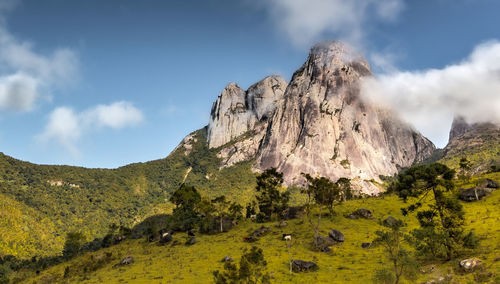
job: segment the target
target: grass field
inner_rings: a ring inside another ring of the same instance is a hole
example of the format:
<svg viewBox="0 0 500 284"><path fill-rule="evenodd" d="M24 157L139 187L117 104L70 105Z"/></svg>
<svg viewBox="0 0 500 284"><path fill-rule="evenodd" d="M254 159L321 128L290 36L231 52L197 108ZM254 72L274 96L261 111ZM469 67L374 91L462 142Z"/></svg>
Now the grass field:
<svg viewBox="0 0 500 284"><path fill-rule="evenodd" d="M238 261L244 249L255 245L263 249L264 255L268 263L267 270L275 283L370 283L375 270L388 266L388 261L381 248L361 249L361 243L373 241L376 231L384 229L379 222L390 215L403 220L408 224L406 232L415 227L417 222L414 214L403 218L400 208L406 205L394 195L348 201L335 208L336 216L322 218L321 234L326 236L330 229L339 229L345 236L345 242L334 247L330 253L314 252L311 246L313 231L305 218L288 221L288 226L279 229L276 222L263 224L272 227L272 231L253 244L243 242L243 237L262 225L245 220L229 232L215 235L197 235L198 242L191 246L184 245L186 234L176 234L173 239L178 241L177 245L170 244L163 246L148 242L144 239L128 240L118 245L92 253L87 253L68 262L52 267L36 276L31 272L33 277L26 283L198 283L211 283L213 270L223 269L223 265L220 261L226 254ZM459 260L474 256L484 261L484 273L489 283L500 283L500 189L482 200L471 203L463 203L466 214L466 227L473 230L481 239L480 247L475 251L449 262L422 261L422 269L434 264L436 268L431 274L419 274L418 283L444 275L453 274L452 283L478 283L478 273L463 274L458 267ZM315 272L290 274L288 264L290 258L317 262L319 270ZM360 207L372 210L375 218L370 220L363 219L353 220L343 217ZM285 242L281 239L282 233L290 233L294 236L290 256ZM114 266L127 256L133 256L135 263L125 266ZM500 172L483 176L500 182Z"/></svg>

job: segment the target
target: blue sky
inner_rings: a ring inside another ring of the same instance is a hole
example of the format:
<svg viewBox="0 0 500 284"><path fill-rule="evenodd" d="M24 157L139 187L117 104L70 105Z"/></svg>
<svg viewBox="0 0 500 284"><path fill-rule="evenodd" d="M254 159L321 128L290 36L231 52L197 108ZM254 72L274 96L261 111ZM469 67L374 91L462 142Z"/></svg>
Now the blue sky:
<svg viewBox="0 0 500 284"><path fill-rule="evenodd" d="M318 41L328 39L344 39L363 52L382 79L380 89L391 91L402 88L383 83L410 73L412 82L427 80L429 70L438 70L450 78L455 78L448 66L476 66L472 53L481 49L495 58L496 39L500 39L499 0L426 0L420 1L398 0L356 0L350 1L326 0L256 0L186 0L182 1L84 0L0 0L0 151L20 159L43 164L66 164L90 167L113 167L165 157L189 133L207 124L212 103L227 83L234 81L245 88L269 74L279 73L289 80L294 71L305 61L310 46ZM410 109L416 105L413 99L411 106L387 104L412 115L404 118L426 122L415 126L439 146L445 145L451 117L449 111L437 117L438 121L419 119L431 110ZM465 88L455 85L441 92L446 95L452 90ZM497 119L470 114L470 119ZM494 85L488 93L499 90Z"/></svg>

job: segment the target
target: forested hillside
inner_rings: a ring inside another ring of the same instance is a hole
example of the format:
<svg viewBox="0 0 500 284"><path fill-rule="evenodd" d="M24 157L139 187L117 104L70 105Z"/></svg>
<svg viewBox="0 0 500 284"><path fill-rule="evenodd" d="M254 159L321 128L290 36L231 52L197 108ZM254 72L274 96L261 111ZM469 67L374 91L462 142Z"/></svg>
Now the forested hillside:
<svg viewBox="0 0 500 284"><path fill-rule="evenodd" d="M20 258L28 258L34 256L53 256L61 253L66 233L73 231L83 231L87 241L104 236L112 224L130 227L151 215L167 212L172 208L168 203L169 193L178 188L183 181L198 187L203 194L211 196L222 193L237 192L242 193L229 195L234 199L245 199L255 182L255 176L250 170L250 163L244 163L218 171L219 160L216 156L216 150L208 150L206 143L206 130L202 129L194 133L196 142L192 144L192 151L186 156L184 147L179 147L166 158L144 163L137 163L114 169L89 169L80 167L39 165L17 160L3 154L0 155L0 217L0 237L1 241L0 255L13 255Z"/></svg>

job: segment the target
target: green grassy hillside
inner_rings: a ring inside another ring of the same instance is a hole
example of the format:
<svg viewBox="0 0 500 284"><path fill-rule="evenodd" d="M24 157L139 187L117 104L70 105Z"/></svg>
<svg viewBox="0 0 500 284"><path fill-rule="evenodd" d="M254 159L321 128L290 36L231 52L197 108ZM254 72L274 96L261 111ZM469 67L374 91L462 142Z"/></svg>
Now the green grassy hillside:
<svg viewBox="0 0 500 284"><path fill-rule="evenodd" d="M171 206L167 201L171 192L179 187L187 173L186 182L196 186L203 195L211 196L226 194L233 200L246 200L255 183L255 176L250 170L251 163L247 162L219 171L218 166L220 162L216 156L217 150L209 150L206 143L205 129L193 133L196 140L190 155L185 155L183 147L178 148L166 158L144 163L137 163L114 169L90 169L78 167L38 165L22 161L0 154L0 216L0 255L13 255L20 258L29 258L33 256L51 256L60 254L64 243L65 233L72 231L82 231L88 241L106 234L110 225L115 224L131 227L151 215L169 212Z"/></svg>
<svg viewBox="0 0 500 284"><path fill-rule="evenodd" d="M442 152L443 156L440 161L450 167L457 169L459 168L459 162L461 158L466 157L471 163L471 167L474 173L477 173L491 170L492 166L500 170L500 132L497 127L486 124L487 125L481 125L462 135L453 139Z"/></svg>
<svg viewBox="0 0 500 284"><path fill-rule="evenodd" d="M254 244L263 249L264 255L268 263L267 269L275 283L370 283L375 270L391 265L380 247L361 249L361 243L373 241L376 231L384 228L379 223L389 215L403 219L408 225L406 232L418 226L414 213L403 218L400 208L406 205L394 195L384 196L348 201L335 208L336 215L330 218L325 218L321 226L321 234L325 236L330 229L339 229L345 236L346 241L342 244L336 245L330 253L314 252L311 246L313 231L305 219L288 220L288 226L279 229L276 223L263 224L271 227L272 231L253 244L243 243L243 237L262 225L245 220L229 232L215 235L199 235L197 243L191 246L183 245L187 237L183 232L173 236L178 245L170 244L163 246L148 242L144 239L128 240L116 246L86 254L42 272L37 276L32 272L23 272L33 277L26 283L209 283L212 279L212 271L223 269L223 264L219 261L228 254L238 261L244 249ZM466 214L466 227L473 230L481 239L480 247L475 251L456 259L446 262L421 260L421 269L427 270L430 266L435 266L435 270L427 274L423 273L418 274L418 283L444 275L453 274L452 283L476 283L481 279L494 283L500 281L500 232L498 228L500 221L500 189L482 200L472 203L463 203ZM292 258L316 262L320 267L318 271L291 275L288 270L289 255L285 242L281 239L282 233L293 233ZM469 256L477 257L484 261L484 270L480 273L463 274L458 267L458 261ZM370 220L363 219L353 220L343 217L359 208L372 209L375 218ZM132 256L136 262L127 266L115 266L125 256ZM500 181L500 172L481 176Z"/></svg>
<svg viewBox="0 0 500 284"><path fill-rule="evenodd" d="M144 163L137 163L114 169L88 169L79 167L38 165L22 161L0 154L0 194L2 198L0 209L0 216L4 219L0 223L0 255L13 255L20 258L29 258L35 255L42 256L51 256L60 254L63 246L65 234L70 231L83 231L88 242L97 237L103 237L108 231L109 225L114 224L131 227L149 216L171 212L172 205L168 203L169 193L178 188L184 179L187 184L194 185L204 196L213 197L223 194L231 201L236 201L243 205L252 198L255 185L255 175L251 170L252 161L241 163L229 168L219 169L220 160L216 155L219 149L209 149L206 142L206 128L193 132L192 149L186 156L186 149L179 147L166 158ZM500 161L500 148L498 133L481 132L476 136L465 137L468 142L461 141L446 150L445 155L440 161L454 168L458 168L458 160L465 155L477 169L480 164L491 165ZM292 194L292 202L300 202L298 194ZM39 230L39 224L43 224L44 230Z"/></svg>

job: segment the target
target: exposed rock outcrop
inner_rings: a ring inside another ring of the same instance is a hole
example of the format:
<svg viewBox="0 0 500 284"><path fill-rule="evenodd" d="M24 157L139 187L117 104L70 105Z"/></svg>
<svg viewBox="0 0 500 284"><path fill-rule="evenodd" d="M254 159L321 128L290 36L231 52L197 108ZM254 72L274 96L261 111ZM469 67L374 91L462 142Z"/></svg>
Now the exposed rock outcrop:
<svg viewBox="0 0 500 284"><path fill-rule="evenodd" d="M452 123L452 124L449 135L449 141L450 141L454 138L460 136L469 131L473 128L473 125L469 124L463 117L459 116L455 117Z"/></svg>
<svg viewBox="0 0 500 284"><path fill-rule="evenodd" d="M472 163L470 173L475 174L487 171L500 166L500 156L496 155L484 155L484 153L496 153L499 151L500 139L500 125L493 123L467 123L463 118L457 117L453 121L449 136L450 139L443 151L444 160L458 160L465 157Z"/></svg>
<svg viewBox="0 0 500 284"><path fill-rule="evenodd" d="M389 176L397 172L400 168L407 167L430 156L435 149L433 144L410 126L399 119L393 112L369 105L361 100L359 84L361 79L366 76L371 76L370 66L362 56L343 43L333 41L319 44L313 47L305 64L295 72L289 85L280 76L270 76L255 84L245 91L234 83L229 84L218 97L212 108L207 134L207 141L210 148L219 148L218 156L222 161L221 167L230 166L242 161L255 160L254 170L259 171L275 167L284 174L285 185L301 184L303 180L302 173L327 177L334 180L344 176L353 179L354 188L364 193L374 194L381 190L371 181L378 181L380 175Z"/></svg>
<svg viewBox="0 0 500 284"><path fill-rule="evenodd" d="M324 176L334 180L343 177L355 178L361 182L365 180L378 179L379 175L393 175L400 167L407 167L430 156L435 149L434 145L411 127L400 120L392 113L364 103L359 96L359 79L365 76L371 76L369 64L357 53L341 42L329 42L319 44L313 47L306 62L294 75L286 91L282 102L277 108L270 122L257 157L256 169L275 167L284 174L285 184L296 184L301 182L301 173ZM377 189L358 184L367 193L376 193Z"/></svg>
<svg viewBox="0 0 500 284"><path fill-rule="evenodd" d="M246 91L242 90L236 83L231 83L226 86L213 105L208 126L208 143L210 148L217 148L227 143L240 136L248 131L254 130L255 125L260 122L266 122L268 118L274 113L277 103L283 97L287 84L282 77L274 75L265 78L259 82L253 85Z"/></svg>

